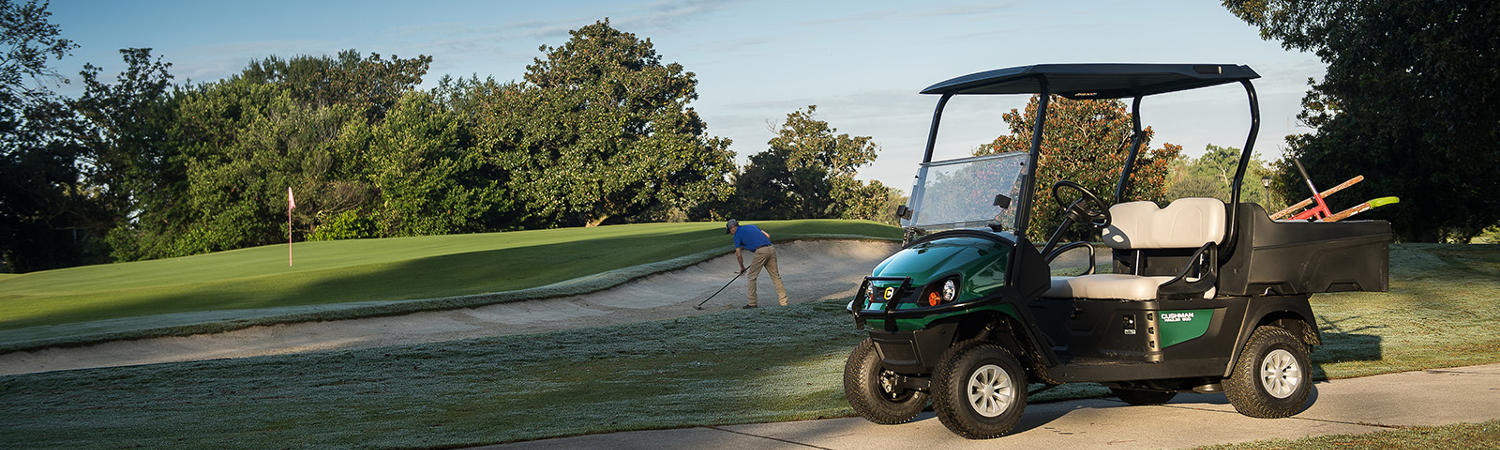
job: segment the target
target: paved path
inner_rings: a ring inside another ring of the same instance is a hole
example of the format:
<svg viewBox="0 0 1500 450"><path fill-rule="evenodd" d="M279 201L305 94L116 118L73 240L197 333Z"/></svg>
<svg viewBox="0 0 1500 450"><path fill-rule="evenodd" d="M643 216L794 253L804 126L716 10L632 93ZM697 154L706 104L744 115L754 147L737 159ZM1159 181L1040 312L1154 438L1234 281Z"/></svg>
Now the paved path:
<svg viewBox="0 0 1500 450"><path fill-rule="evenodd" d="M1288 419L1255 419L1237 414L1222 395L1182 394L1164 406L1130 406L1111 398L1060 402L1028 406L1024 418L1012 435L992 440L970 442L951 433L929 412L909 424L884 426L853 418L723 426L592 435L518 443L499 447L525 449L608 448L612 450L694 448L728 449L803 448L849 449L974 448L1169 448L1334 434L1368 433L1403 426L1478 422L1500 418L1500 364L1411 372L1315 383L1311 408Z"/></svg>

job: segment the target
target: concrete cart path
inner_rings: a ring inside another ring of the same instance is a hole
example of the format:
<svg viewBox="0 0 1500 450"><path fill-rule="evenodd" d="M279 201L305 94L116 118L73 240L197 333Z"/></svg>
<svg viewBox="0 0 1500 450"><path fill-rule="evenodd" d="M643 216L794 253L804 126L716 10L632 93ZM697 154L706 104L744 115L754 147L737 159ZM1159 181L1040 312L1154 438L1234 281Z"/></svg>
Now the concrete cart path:
<svg viewBox="0 0 1500 450"><path fill-rule="evenodd" d="M810 448L839 449L984 448L1176 448L1280 438L1292 439L1318 435L1365 433L1406 426L1479 422L1500 418L1500 364L1392 374L1315 383L1311 408L1289 419L1255 419L1238 414L1222 395L1180 394L1167 406L1131 406L1112 398L1029 405L1021 422L1011 435L991 440L970 441L950 433L929 411L910 424L879 425L857 418L721 426L592 435L517 443L496 447L528 449L608 448L613 450L634 449L711 448L715 449Z"/></svg>
<svg viewBox="0 0 1500 450"><path fill-rule="evenodd" d="M0 376L74 369L255 356L434 342L491 336L520 334L638 322L704 314L738 308L747 302L747 277L741 277L697 311L692 307L731 280L739 268L732 253L691 266L651 275L591 294L495 304L482 307L414 313L405 315L253 327L221 333L108 342L78 347L51 348L0 354ZM879 262L900 248L897 242L861 240L802 240L776 244L779 265L790 300L795 303L852 297L861 280ZM758 284L760 306L775 307L778 295L763 272Z"/></svg>

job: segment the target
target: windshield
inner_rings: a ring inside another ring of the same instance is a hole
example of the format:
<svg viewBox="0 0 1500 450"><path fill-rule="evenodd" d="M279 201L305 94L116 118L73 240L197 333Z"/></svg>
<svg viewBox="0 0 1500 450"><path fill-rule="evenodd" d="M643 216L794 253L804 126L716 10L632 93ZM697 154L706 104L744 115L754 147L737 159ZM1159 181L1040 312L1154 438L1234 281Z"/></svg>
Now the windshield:
<svg viewBox="0 0 1500 450"><path fill-rule="evenodd" d="M1018 181L1029 161L1029 154L1022 152L1000 154L927 163L920 167L911 198L912 218L903 221L903 226L912 226L932 231L951 229L984 227L995 223L1013 231L1019 194ZM1007 199L1001 201L1009 207L996 206L996 195L1004 195Z"/></svg>

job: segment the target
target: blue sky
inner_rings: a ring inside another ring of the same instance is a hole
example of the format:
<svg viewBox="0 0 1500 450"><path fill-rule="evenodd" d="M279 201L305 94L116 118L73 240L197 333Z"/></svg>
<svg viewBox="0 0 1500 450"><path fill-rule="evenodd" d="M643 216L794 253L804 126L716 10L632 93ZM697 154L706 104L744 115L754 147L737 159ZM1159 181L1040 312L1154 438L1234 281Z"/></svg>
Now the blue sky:
<svg viewBox="0 0 1500 450"><path fill-rule="evenodd" d="M1225 63L1250 65L1263 77L1255 82L1261 100L1262 125L1257 152L1278 157L1286 134L1305 132L1295 119L1308 77L1321 77L1326 67L1312 54L1285 51L1212 1L994 1L990 2L788 1L725 2L692 0L608 1L380 1L136 2L71 0L52 3L53 19L81 47L56 67L72 76L88 61L112 73L121 69L118 48L149 47L169 61L178 80L212 81L241 70L250 60L270 55L331 54L347 48L408 57L423 53L435 58L426 86L444 74L492 76L500 80L519 79L541 45L557 45L567 40L567 31L608 16L615 27L651 39L664 61L678 62L697 75L700 99L693 105L716 135L732 138L740 160L761 149L788 112L816 103L820 117L842 132L872 136L882 148L878 161L860 174L908 190L924 142L935 97L916 94L929 84L972 72L1039 63L1096 62ZM1184 146L1189 154L1200 154L1206 144L1243 146L1249 117L1242 88L1230 85L1145 100L1142 120L1157 131L1156 146L1165 141ZM945 115L938 158L956 157L1006 131L999 114L1025 103L1022 97L986 97L981 100L954 101ZM76 95L77 83L60 91Z"/></svg>

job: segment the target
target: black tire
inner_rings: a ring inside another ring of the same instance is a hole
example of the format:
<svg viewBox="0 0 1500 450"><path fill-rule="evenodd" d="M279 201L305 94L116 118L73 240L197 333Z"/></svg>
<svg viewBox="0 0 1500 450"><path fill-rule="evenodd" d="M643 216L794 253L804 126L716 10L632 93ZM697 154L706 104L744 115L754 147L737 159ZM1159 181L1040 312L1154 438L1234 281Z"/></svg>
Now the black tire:
<svg viewBox="0 0 1500 450"><path fill-rule="evenodd" d="M1230 377L1223 382L1225 394L1237 411L1246 416L1261 418L1278 418L1292 416L1303 409L1310 394L1311 384L1311 373L1307 346L1286 329L1273 326L1262 326L1253 332L1244 347ZM1262 377L1263 368L1267 370Z"/></svg>
<svg viewBox="0 0 1500 450"><path fill-rule="evenodd" d="M999 345L981 344L948 352L933 370L933 404L939 420L954 433L969 439L986 439L1000 436L1010 431L1019 421L1024 411L1028 386L1024 369L1016 358ZM1001 392L991 396L994 388L999 388ZM976 396L969 396L972 388Z"/></svg>
<svg viewBox="0 0 1500 450"><path fill-rule="evenodd" d="M895 392L886 389L882 382L882 375L891 375L882 368L880 359L872 341L868 338L857 344L847 359L844 374L844 391L847 400L856 413L870 421L881 424L897 424L907 422L916 417L926 406L928 397L927 393L913 390L902 390Z"/></svg>
<svg viewBox="0 0 1500 450"><path fill-rule="evenodd" d="M1110 387L1112 393L1121 400L1132 405L1158 405L1167 403L1176 395L1176 391L1158 391L1130 389Z"/></svg>

